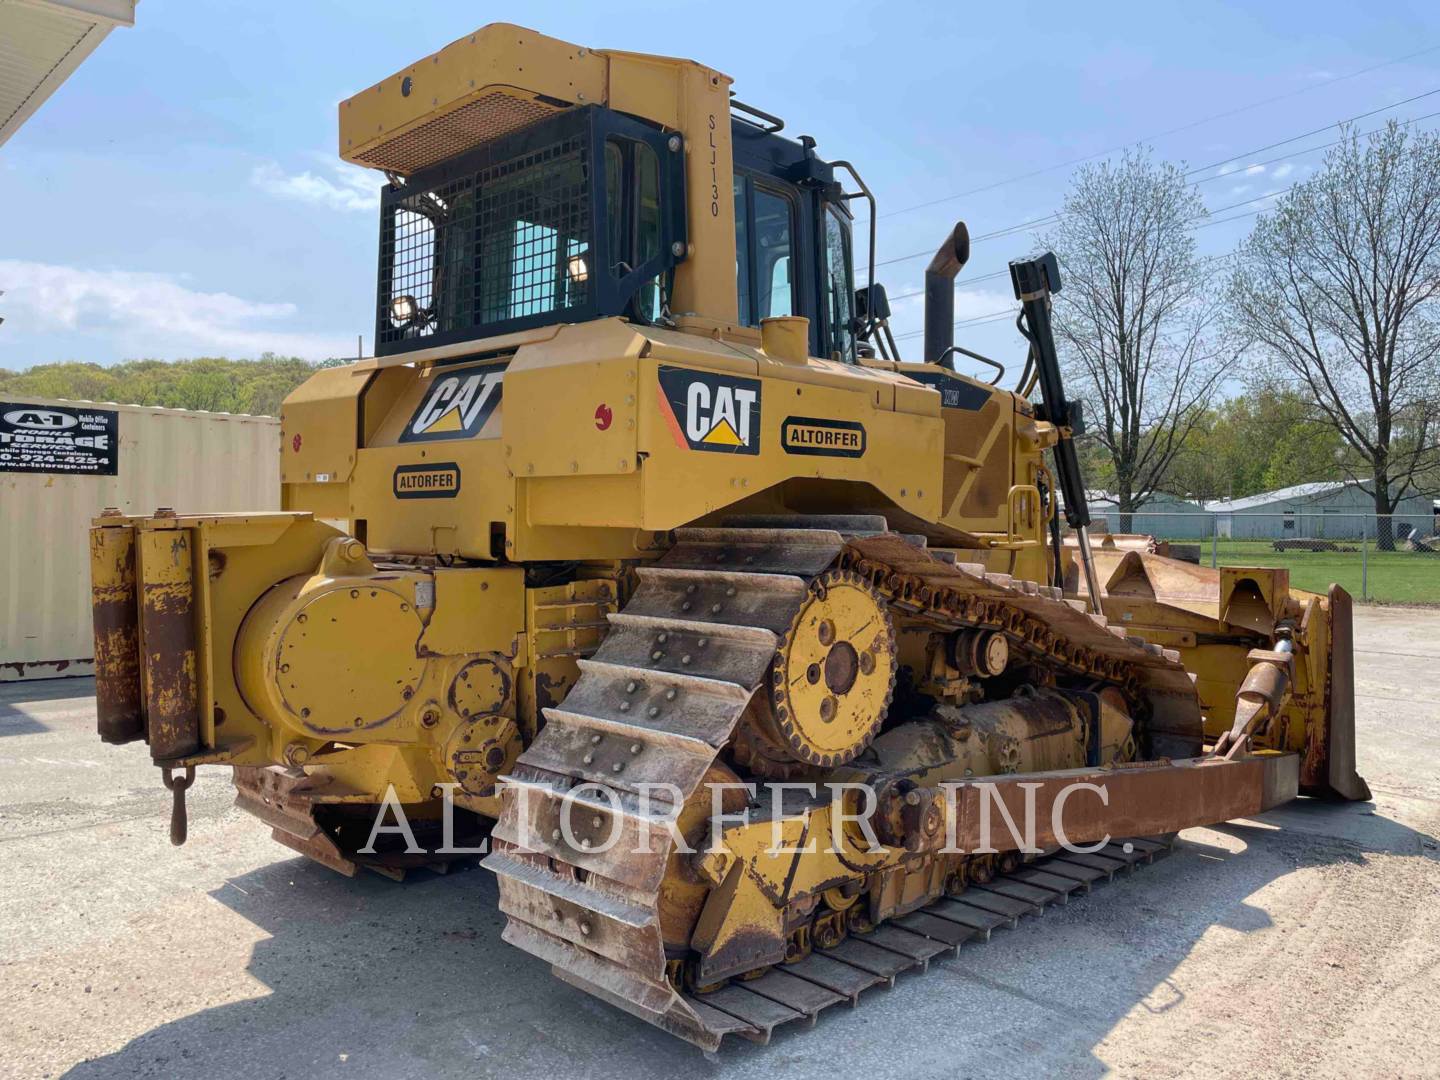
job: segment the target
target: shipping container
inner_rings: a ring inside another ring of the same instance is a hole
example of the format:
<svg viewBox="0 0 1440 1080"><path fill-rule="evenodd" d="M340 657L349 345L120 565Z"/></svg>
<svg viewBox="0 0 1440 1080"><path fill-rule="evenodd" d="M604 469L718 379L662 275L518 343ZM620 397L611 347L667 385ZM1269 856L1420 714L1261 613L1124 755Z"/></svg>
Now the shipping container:
<svg viewBox="0 0 1440 1080"><path fill-rule="evenodd" d="M147 514L166 506L184 513L279 510L279 422L277 418L17 396L0 399L0 681L91 674L93 653L89 587L88 531L91 520L108 506L130 514Z"/></svg>

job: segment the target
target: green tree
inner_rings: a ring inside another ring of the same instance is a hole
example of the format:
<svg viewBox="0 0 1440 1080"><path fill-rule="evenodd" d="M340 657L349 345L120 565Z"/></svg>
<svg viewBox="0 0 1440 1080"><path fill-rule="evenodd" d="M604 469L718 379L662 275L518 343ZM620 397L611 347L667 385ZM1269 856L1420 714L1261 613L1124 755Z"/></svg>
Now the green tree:
<svg viewBox="0 0 1440 1080"><path fill-rule="evenodd" d="M1387 524L1399 500L1440 467L1440 290L1440 136L1433 132L1411 133L1394 121L1365 140L1348 131L1313 178L1296 185L1272 213L1262 216L1237 256L1230 291L1236 327L1254 343L1263 378L1285 381L1304 394L1314 412L1340 434L1372 490L1382 549L1394 543Z"/></svg>
<svg viewBox="0 0 1440 1080"><path fill-rule="evenodd" d="M1261 386L1209 408L1188 437L1167 481L1167 490L1181 496L1203 500L1238 498L1297 484L1343 478L1343 441L1331 425L1316 421L1312 406L1302 394L1283 386Z"/></svg>
<svg viewBox="0 0 1440 1080"><path fill-rule="evenodd" d="M1231 356L1218 321L1211 263L1198 255L1192 227L1204 214L1203 204L1179 167L1129 152L1121 161L1081 167L1076 173L1054 232L1042 241L1060 256L1064 286L1055 299L1055 329L1068 384L1087 402L1093 441L1106 451L1110 464L1103 472L1120 510L1120 529L1129 530L1129 515L1167 485L1174 463L1218 389Z"/></svg>
<svg viewBox="0 0 1440 1080"><path fill-rule="evenodd" d="M218 412L237 412L277 416L283 399L322 366L297 358L266 354L256 360L237 360L221 357L206 357L173 361L146 359L127 361L106 367L89 363L63 362L39 365L20 371L0 370L0 395L45 397L110 402Z"/></svg>

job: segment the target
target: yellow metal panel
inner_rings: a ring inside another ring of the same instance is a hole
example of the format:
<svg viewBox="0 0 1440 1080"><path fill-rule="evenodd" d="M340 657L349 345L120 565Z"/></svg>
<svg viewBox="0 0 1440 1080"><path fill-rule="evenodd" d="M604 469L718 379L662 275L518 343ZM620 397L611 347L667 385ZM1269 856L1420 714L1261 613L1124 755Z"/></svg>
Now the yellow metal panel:
<svg viewBox="0 0 1440 1080"><path fill-rule="evenodd" d="M526 509L525 524L536 527L607 528L613 531L632 532L641 528L642 512L642 477L633 473L629 475L523 479L518 484L519 499ZM603 556L584 548L578 542L574 544L576 555L603 557L629 557L633 552L627 548L622 551L606 550Z"/></svg>
<svg viewBox="0 0 1440 1080"><path fill-rule="evenodd" d="M698 315L702 321L721 328L738 320L738 291L734 265L735 235L732 150L729 99L730 78L718 72L693 63L627 53L612 53L611 108L646 117L678 129L685 138L688 241L691 255L677 275L671 309Z"/></svg>
<svg viewBox="0 0 1440 1080"><path fill-rule="evenodd" d="M514 482L507 473L499 439L472 439L381 447L359 451L346 518L366 520L366 542L372 551L420 554L456 554L471 558L491 559L492 526L498 524L513 530L515 499ZM454 469L460 485L454 496L400 499L396 495L396 470L420 467Z"/></svg>
<svg viewBox="0 0 1440 1080"><path fill-rule="evenodd" d="M831 492L831 512L878 508L888 501L911 513L933 520L939 516L943 428L936 394L925 399L935 413L928 416L896 414L883 406L887 396L882 387L877 405L875 374L812 361L809 366L760 360L756 372L761 381L758 451L752 454L704 452L690 449L670 416L659 388L660 359L667 353L657 346L640 364L640 450L644 457L644 529L673 528L787 482L848 480L859 482L848 490ZM865 428L865 452L857 457L815 456L787 453L782 449L782 432L787 420L814 419L859 423Z"/></svg>
<svg viewBox="0 0 1440 1080"><path fill-rule="evenodd" d="M279 509L277 468L279 420L273 418L87 402L82 404L119 413L118 475L95 476L0 473L0 675L0 680L91 673L93 650L88 531L91 520L109 505L131 514L151 513L160 505L201 512ZM4 399L23 404L72 406L78 403L20 395Z"/></svg>
<svg viewBox="0 0 1440 1080"><path fill-rule="evenodd" d="M374 420L374 434L365 442L368 447L396 445L408 438L422 437L411 443L417 452L427 446L437 450L461 441L500 438L501 394L497 393L499 377L507 370L508 357L476 362L438 365L418 370L408 368L386 369L386 389L390 404L384 417L367 417L367 427ZM476 426L472 425L467 435L463 419L469 407L478 409L473 415ZM404 387L393 385L398 377L407 380ZM367 394L367 413L370 407Z"/></svg>
<svg viewBox="0 0 1440 1080"><path fill-rule="evenodd" d="M434 573L435 589L434 613L420 640L420 650L439 655L461 655L470 653L495 652L514 657L525 625L525 599L524 570L518 567L499 568L436 569Z"/></svg>
<svg viewBox="0 0 1440 1080"><path fill-rule="evenodd" d="M374 372L351 366L319 370L287 397L282 408L281 483L342 483L348 480L354 466L356 438L359 424L359 399Z"/></svg>
<svg viewBox="0 0 1440 1080"><path fill-rule="evenodd" d="M505 454L511 470L518 478L629 473L636 468L638 358L646 339L616 319L570 328L550 343L522 348L505 373Z"/></svg>

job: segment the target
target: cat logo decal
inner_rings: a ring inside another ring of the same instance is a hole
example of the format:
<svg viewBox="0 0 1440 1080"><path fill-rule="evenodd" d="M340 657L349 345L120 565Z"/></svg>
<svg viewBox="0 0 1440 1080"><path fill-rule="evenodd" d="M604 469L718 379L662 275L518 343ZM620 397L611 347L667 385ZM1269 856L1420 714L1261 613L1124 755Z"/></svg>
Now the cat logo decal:
<svg viewBox="0 0 1440 1080"><path fill-rule="evenodd" d="M437 374L400 436L400 442L410 442L469 438L478 435L501 402L504 366L488 365Z"/></svg>
<svg viewBox="0 0 1440 1080"><path fill-rule="evenodd" d="M678 446L692 450L755 455L759 453L761 407L761 384L759 380L661 365L659 369L659 405Z"/></svg>

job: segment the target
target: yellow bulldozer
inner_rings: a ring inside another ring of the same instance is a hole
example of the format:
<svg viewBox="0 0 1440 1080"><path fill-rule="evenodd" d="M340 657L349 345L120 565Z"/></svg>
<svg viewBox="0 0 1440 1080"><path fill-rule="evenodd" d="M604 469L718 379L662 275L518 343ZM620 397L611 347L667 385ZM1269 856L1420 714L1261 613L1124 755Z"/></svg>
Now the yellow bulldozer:
<svg viewBox="0 0 1440 1080"><path fill-rule="evenodd" d="M856 169L784 134L779 118L734 98L727 76L693 61L581 47L503 23L485 27L340 103L340 156L383 173L374 358L319 371L284 403L280 513L102 515L91 531L99 735L111 744L143 739L175 800L171 838L185 839L184 792L200 765L232 767L239 801L289 847L347 875L365 866L393 875L484 846L508 923L504 936L578 987L707 1049L731 1033L758 1039L1162 850L1176 830L1253 814L1297 796L1368 798L1355 768L1350 597L1293 590L1283 568L1196 567L1129 545L1093 544L1074 442L1080 412L1065 394L1049 318L1059 265L1048 253L1011 263L1018 321L1030 344L1016 378L976 379L955 371L953 284L969 253L963 224L948 232L927 271L923 362L900 361L874 266L876 205ZM858 288L851 254L856 203L867 205L869 266Z"/></svg>

